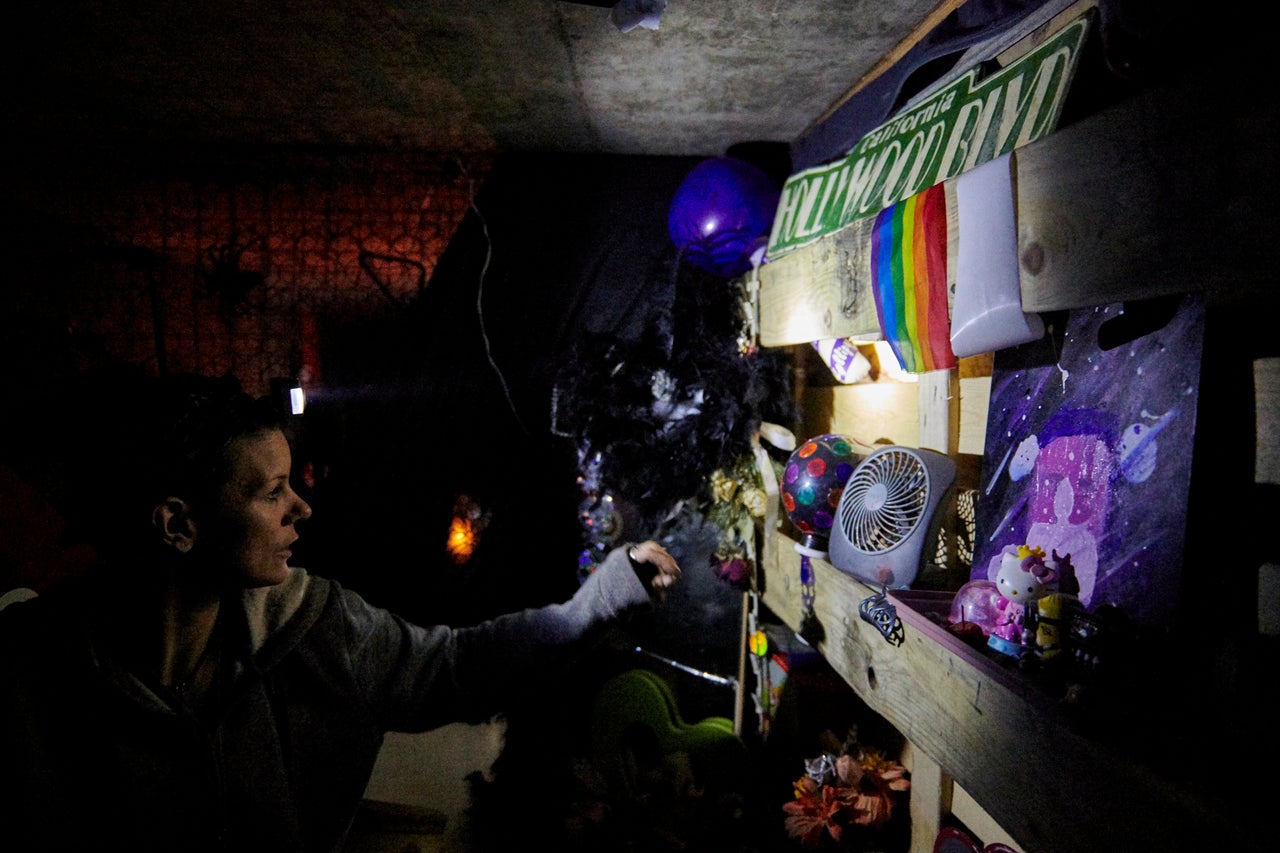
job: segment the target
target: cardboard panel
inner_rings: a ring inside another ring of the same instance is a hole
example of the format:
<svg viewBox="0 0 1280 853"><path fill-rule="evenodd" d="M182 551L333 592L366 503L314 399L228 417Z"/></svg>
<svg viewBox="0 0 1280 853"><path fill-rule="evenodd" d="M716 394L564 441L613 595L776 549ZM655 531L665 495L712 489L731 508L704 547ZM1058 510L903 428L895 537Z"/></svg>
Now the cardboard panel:
<svg viewBox="0 0 1280 853"><path fill-rule="evenodd" d="M1064 328L1040 341L996 353L990 394L972 579L994 579L1003 550L1025 544L1070 557L1086 609L1114 604L1137 624L1164 625L1171 620L1178 596L1184 544L1204 332L1204 299L1196 293L1181 297L1166 324L1129 340L1122 324L1142 319L1137 307L1110 306L1068 312Z"/></svg>

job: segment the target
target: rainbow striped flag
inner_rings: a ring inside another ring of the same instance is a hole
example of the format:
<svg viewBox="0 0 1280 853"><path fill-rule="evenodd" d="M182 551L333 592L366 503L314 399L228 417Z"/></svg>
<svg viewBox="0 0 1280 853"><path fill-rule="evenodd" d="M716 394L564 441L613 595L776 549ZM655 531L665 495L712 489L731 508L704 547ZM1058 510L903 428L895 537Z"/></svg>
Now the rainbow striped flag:
<svg viewBox="0 0 1280 853"><path fill-rule="evenodd" d="M877 215L872 232L871 277L879 322L885 338L890 344L904 371L918 373L954 367L957 362L951 348L947 282L947 242L948 228L944 183L939 184L885 209Z"/></svg>

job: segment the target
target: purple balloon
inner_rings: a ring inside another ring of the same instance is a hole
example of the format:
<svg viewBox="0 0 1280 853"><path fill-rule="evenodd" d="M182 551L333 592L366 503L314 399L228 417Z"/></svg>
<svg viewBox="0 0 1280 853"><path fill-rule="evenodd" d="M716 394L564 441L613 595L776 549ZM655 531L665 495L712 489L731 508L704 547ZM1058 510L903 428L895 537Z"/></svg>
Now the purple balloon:
<svg viewBox="0 0 1280 853"><path fill-rule="evenodd" d="M752 254L766 246L781 190L762 169L744 160L727 156L707 159L693 168L676 191L669 210L668 229L671 239L682 252L682 257L700 268L725 277L734 277L752 269Z"/></svg>

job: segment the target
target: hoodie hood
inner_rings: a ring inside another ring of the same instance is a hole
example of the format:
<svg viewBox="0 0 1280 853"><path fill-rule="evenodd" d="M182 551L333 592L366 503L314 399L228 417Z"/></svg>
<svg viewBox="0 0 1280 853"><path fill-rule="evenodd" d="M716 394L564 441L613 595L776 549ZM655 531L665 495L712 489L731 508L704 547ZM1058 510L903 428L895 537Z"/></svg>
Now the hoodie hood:
<svg viewBox="0 0 1280 853"><path fill-rule="evenodd" d="M294 648L319 617L330 592L331 583L326 579L311 575L303 568L291 567L288 577L278 585L245 590L242 596L243 611L247 630L248 653L261 669L267 669Z"/></svg>

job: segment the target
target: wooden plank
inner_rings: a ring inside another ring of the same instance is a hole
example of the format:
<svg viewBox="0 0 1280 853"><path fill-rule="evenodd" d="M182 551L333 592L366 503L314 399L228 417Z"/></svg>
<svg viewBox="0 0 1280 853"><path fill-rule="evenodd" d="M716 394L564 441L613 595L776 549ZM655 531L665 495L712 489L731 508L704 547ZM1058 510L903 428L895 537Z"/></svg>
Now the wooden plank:
<svg viewBox="0 0 1280 853"><path fill-rule="evenodd" d="M959 379L960 392L958 453L982 455L984 451L988 408L990 399L991 376L964 378Z"/></svg>
<svg viewBox="0 0 1280 853"><path fill-rule="evenodd" d="M1224 97L1240 80L1202 80L1154 89L1013 152L1022 301L1025 312L1045 312L1204 289L1212 299L1233 300L1244 294L1273 290L1274 272L1280 253L1274 236L1280 226L1280 212L1273 192L1278 142L1274 99L1256 98L1235 109Z"/></svg>
<svg viewBox="0 0 1280 853"><path fill-rule="evenodd" d="M956 370L934 370L920 375L918 381L918 439L912 446L928 448L946 454L955 446L952 418L953 380Z"/></svg>
<svg viewBox="0 0 1280 853"><path fill-rule="evenodd" d="M952 809L952 793L954 786L951 779L934 760L907 741L904 746L901 761L910 774L911 784L909 807L911 822L910 851L932 851L945 817Z"/></svg>
<svg viewBox="0 0 1280 853"><path fill-rule="evenodd" d="M868 446L886 442L919 447L918 393L916 383L889 381L835 387L831 389L831 431L847 435ZM858 447L860 453L869 453L874 447Z"/></svg>
<svg viewBox="0 0 1280 853"><path fill-rule="evenodd" d="M759 268L760 345L768 347L810 342L827 338L843 337L872 341L882 337L870 281L871 231L875 222L873 217L857 221L798 250L771 261Z"/></svg>
<svg viewBox="0 0 1280 853"><path fill-rule="evenodd" d="M1014 672L994 664L898 600L898 612L905 625L905 641L893 646L857 614L859 603L874 592L822 560L814 560L814 613L824 636L814 644L864 701L955 779L1024 849L1047 853L1108 850L1254 849L1243 816L1214 813L1187 790L1071 730L1045 695ZM765 537L763 601L774 614L797 632L803 615L798 556L790 539L775 531Z"/></svg>
<svg viewBox="0 0 1280 853"><path fill-rule="evenodd" d="M1274 102L1263 98L1241 104L1219 97L1233 82L1209 77L1153 89L1013 152L1020 286L1024 311L1044 312L1203 290L1217 303L1264 296L1273 306L1278 299L1272 273L1280 263L1280 203L1273 192L1280 139ZM842 336L872 341L881 337L870 280L870 232L874 217L869 217L765 264L760 270L760 340L768 347ZM1209 128L1214 132L1188 132L1188 128Z"/></svg>
<svg viewBox="0 0 1280 853"><path fill-rule="evenodd" d="M952 794L952 814L966 826L983 844L1002 843L1021 853L1016 843L989 813L984 809L959 785L953 785Z"/></svg>
<svg viewBox="0 0 1280 853"><path fill-rule="evenodd" d="M962 357L958 359L958 372L961 379L980 377L990 378L993 374L994 358L994 353L986 353L968 357Z"/></svg>

